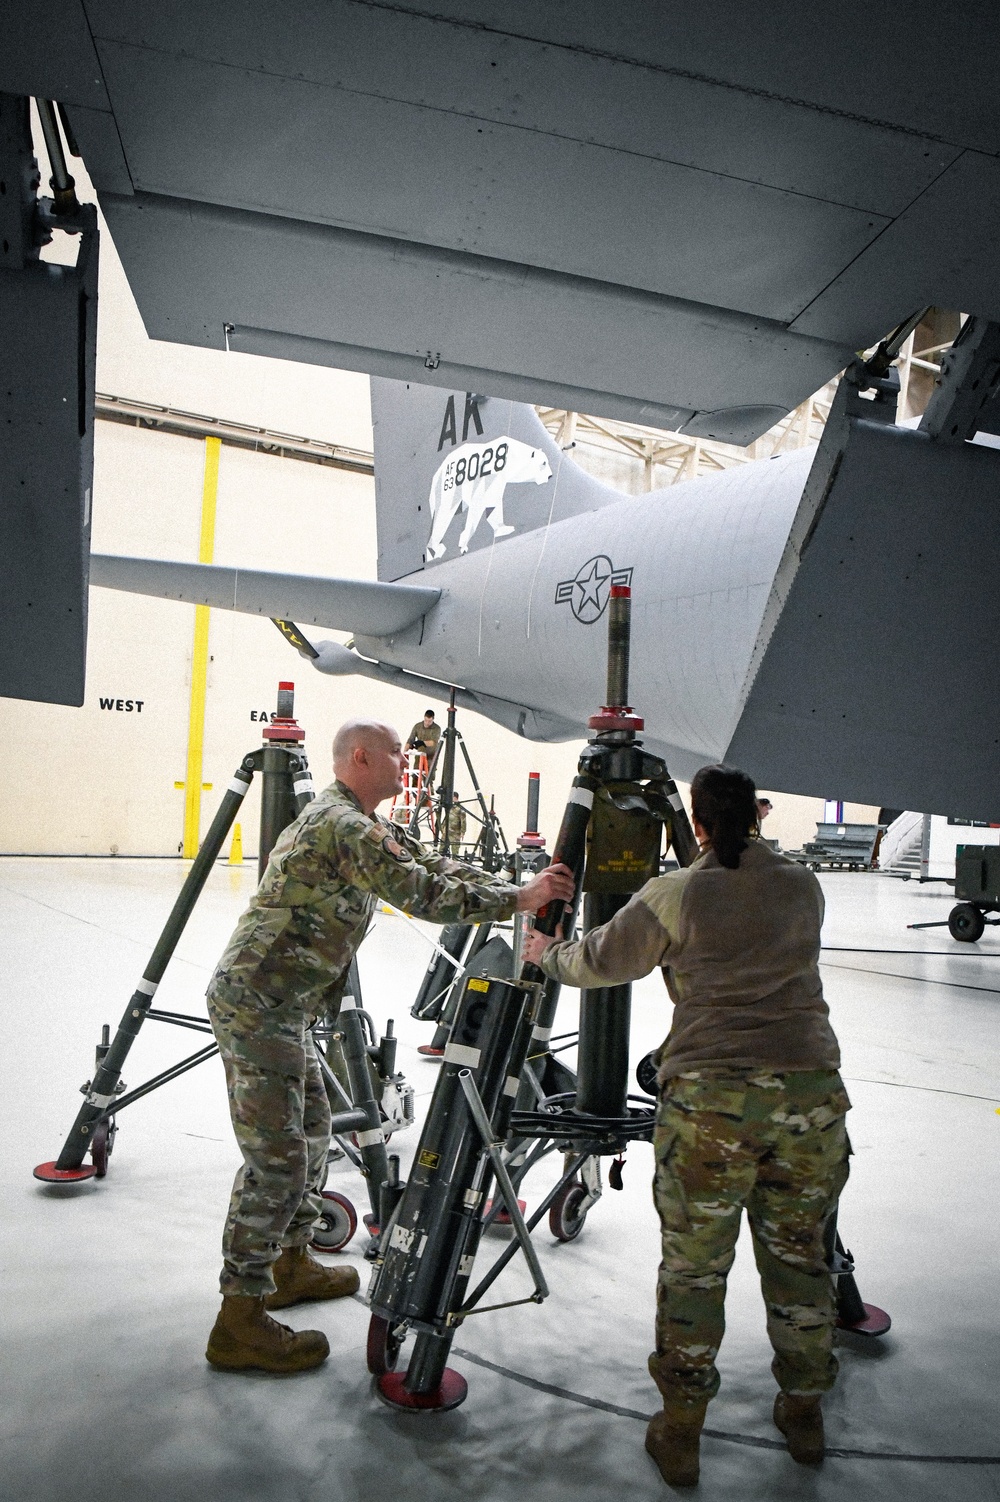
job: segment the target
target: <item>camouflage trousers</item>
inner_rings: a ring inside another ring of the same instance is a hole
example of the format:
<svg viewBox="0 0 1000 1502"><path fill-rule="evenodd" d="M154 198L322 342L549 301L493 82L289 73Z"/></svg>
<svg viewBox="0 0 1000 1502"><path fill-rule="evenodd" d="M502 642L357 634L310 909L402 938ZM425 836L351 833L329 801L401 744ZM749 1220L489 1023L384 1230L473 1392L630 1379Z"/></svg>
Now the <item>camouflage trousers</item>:
<svg viewBox="0 0 1000 1502"><path fill-rule="evenodd" d="M771 1368L783 1392L815 1395L832 1387L839 1367L831 1349L835 1313L832 1281L825 1263L823 1231L847 1179L850 1148L845 1128L849 1099L835 1070L778 1074L704 1071L669 1078L662 1090L656 1124L654 1197L661 1221L662 1255L658 1284L655 1352L649 1368L666 1398L690 1406L715 1396L720 1383L715 1361L725 1329L724 1310L727 1276L733 1262L743 1209L747 1209L774 1357Z"/></svg>
<svg viewBox="0 0 1000 1502"><path fill-rule="evenodd" d="M326 1179L331 1115L308 1018L297 1006L216 979L208 998L208 1010L225 1069L231 1118L244 1161L236 1176L223 1238L224 1263L220 1283L223 1294L262 1295L275 1291L271 1269L283 1246L307 1245L322 1207L321 1192Z"/></svg>

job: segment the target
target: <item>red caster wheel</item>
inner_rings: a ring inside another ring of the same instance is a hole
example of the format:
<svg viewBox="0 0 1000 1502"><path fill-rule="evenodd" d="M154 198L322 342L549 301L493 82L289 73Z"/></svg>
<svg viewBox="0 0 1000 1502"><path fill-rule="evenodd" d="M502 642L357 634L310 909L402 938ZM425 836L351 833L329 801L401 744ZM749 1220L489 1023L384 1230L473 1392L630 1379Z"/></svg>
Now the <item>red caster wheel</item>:
<svg viewBox="0 0 1000 1502"><path fill-rule="evenodd" d="M550 1207L549 1216L549 1229L557 1241L566 1242L574 1240L581 1232L585 1223L587 1211L579 1209L587 1194L587 1190L584 1184L577 1181L570 1181L560 1192Z"/></svg>
<svg viewBox="0 0 1000 1502"><path fill-rule="evenodd" d="M341 1251L353 1237L357 1229L357 1214L351 1201L341 1194L331 1191L322 1191L323 1210L313 1232L312 1245L315 1249L326 1252Z"/></svg>
<svg viewBox="0 0 1000 1502"><path fill-rule="evenodd" d="M394 1370L403 1344L403 1336L398 1334L390 1322L383 1317L373 1314L370 1320L366 1350L368 1371L377 1378Z"/></svg>

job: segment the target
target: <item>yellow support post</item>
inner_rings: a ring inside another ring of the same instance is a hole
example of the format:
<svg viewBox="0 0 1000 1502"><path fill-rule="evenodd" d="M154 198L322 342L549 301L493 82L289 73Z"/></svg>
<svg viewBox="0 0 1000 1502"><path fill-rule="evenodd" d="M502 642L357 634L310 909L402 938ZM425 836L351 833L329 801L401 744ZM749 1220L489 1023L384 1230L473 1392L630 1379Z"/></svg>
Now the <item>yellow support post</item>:
<svg viewBox="0 0 1000 1502"><path fill-rule="evenodd" d="M238 821L234 827L233 834L228 862L229 866L241 866L243 862L243 854L241 825Z"/></svg>
<svg viewBox="0 0 1000 1502"><path fill-rule="evenodd" d="M201 801L208 658L210 608L200 605L195 607L195 620L192 661L183 835L183 857L194 860L200 844ZM213 561L219 465L221 439L210 436L205 438L205 458L198 561L205 564Z"/></svg>

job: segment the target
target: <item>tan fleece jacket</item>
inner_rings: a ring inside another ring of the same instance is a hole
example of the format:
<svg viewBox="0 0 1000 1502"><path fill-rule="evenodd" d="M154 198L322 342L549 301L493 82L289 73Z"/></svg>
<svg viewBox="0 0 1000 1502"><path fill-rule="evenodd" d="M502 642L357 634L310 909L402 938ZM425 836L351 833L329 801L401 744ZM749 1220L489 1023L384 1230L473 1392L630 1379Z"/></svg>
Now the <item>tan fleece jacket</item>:
<svg viewBox="0 0 1000 1502"><path fill-rule="evenodd" d="M839 1051L823 997L818 964L824 904L819 881L802 866L753 839L741 856L738 870L726 869L710 850L688 868L650 880L612 920L577 941L554 944L543 955L542 970L565 984L592 989L641 978L659 964L675 1007L671 1032L658 1054L661 1080L692 1069L764 1069L777 1072L839 1068Z"/></svg>

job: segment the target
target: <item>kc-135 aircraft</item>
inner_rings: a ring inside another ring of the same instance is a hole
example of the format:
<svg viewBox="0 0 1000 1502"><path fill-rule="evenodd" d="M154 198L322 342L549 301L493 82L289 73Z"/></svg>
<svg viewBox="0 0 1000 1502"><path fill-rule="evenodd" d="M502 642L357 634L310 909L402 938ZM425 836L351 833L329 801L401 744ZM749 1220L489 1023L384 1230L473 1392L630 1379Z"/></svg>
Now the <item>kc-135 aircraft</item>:
<svg viewBox="0 0 1000 1502"><path fill-rule="evenodd" d="M460 685L462 701L531 736L576 735L600 692L598 620L610 577L633 570L636 698L677 776L720 754L747 765L764 785L989 820L1000 814L1000 709L981 681L1000 650L996 456L974 441L997 433L995 331L1000 321L1000 133L994 101L1000 41L995 8L920 1L866 10L864 28L845 26L835 8L719 0L710 8L617 3L410 6L291 0L247 8L229 0L17 0L0 55L0 361L8 375L0 385L0 692L71 706L84 702L99 250L97 207L76 200L71 162L82 157L150 338L292 360L376 375L380 557L377 583L236 575L98 563L95 580L138 580L159 591L354 632L352 653L321 645L316 666ZM637 499L591 481L538 430L529 402L748 444L914 311L929 306L973 315L935 409L915 434L893 425L891 393L865 376L849 382L821 448ZM75 267L39 261L40 248L57 231L79 241ZM43 190L35 156L43 140L53 196Z"/></svg>
<svg viewBox="0 0 1000 1502"><path fill-rule="evenodd" d="M763 787L980 818L1000 813L1000 724L992 700L977 690L976 643L996 640L1000 465L993 415L1000 358L997 325L970 319L946 359L942 380L918 429L895 425L897 379L885 351L847 369L820 445L637 496L624 495L585 472L547 433L533 407L478 393L372 378L379 581L299 576L157 560L93 556L91 583L289 620L303 628L302 650L321 673L366 675L441 699L456 685L458 702L533 740L580 738L603 692L605 613L612 583L630 583L634 602L632 695L645 720L645 741L682 778L707 761L726 759L745 766ZM316 626L354 632L351 645L307 639Z"/></svg>

